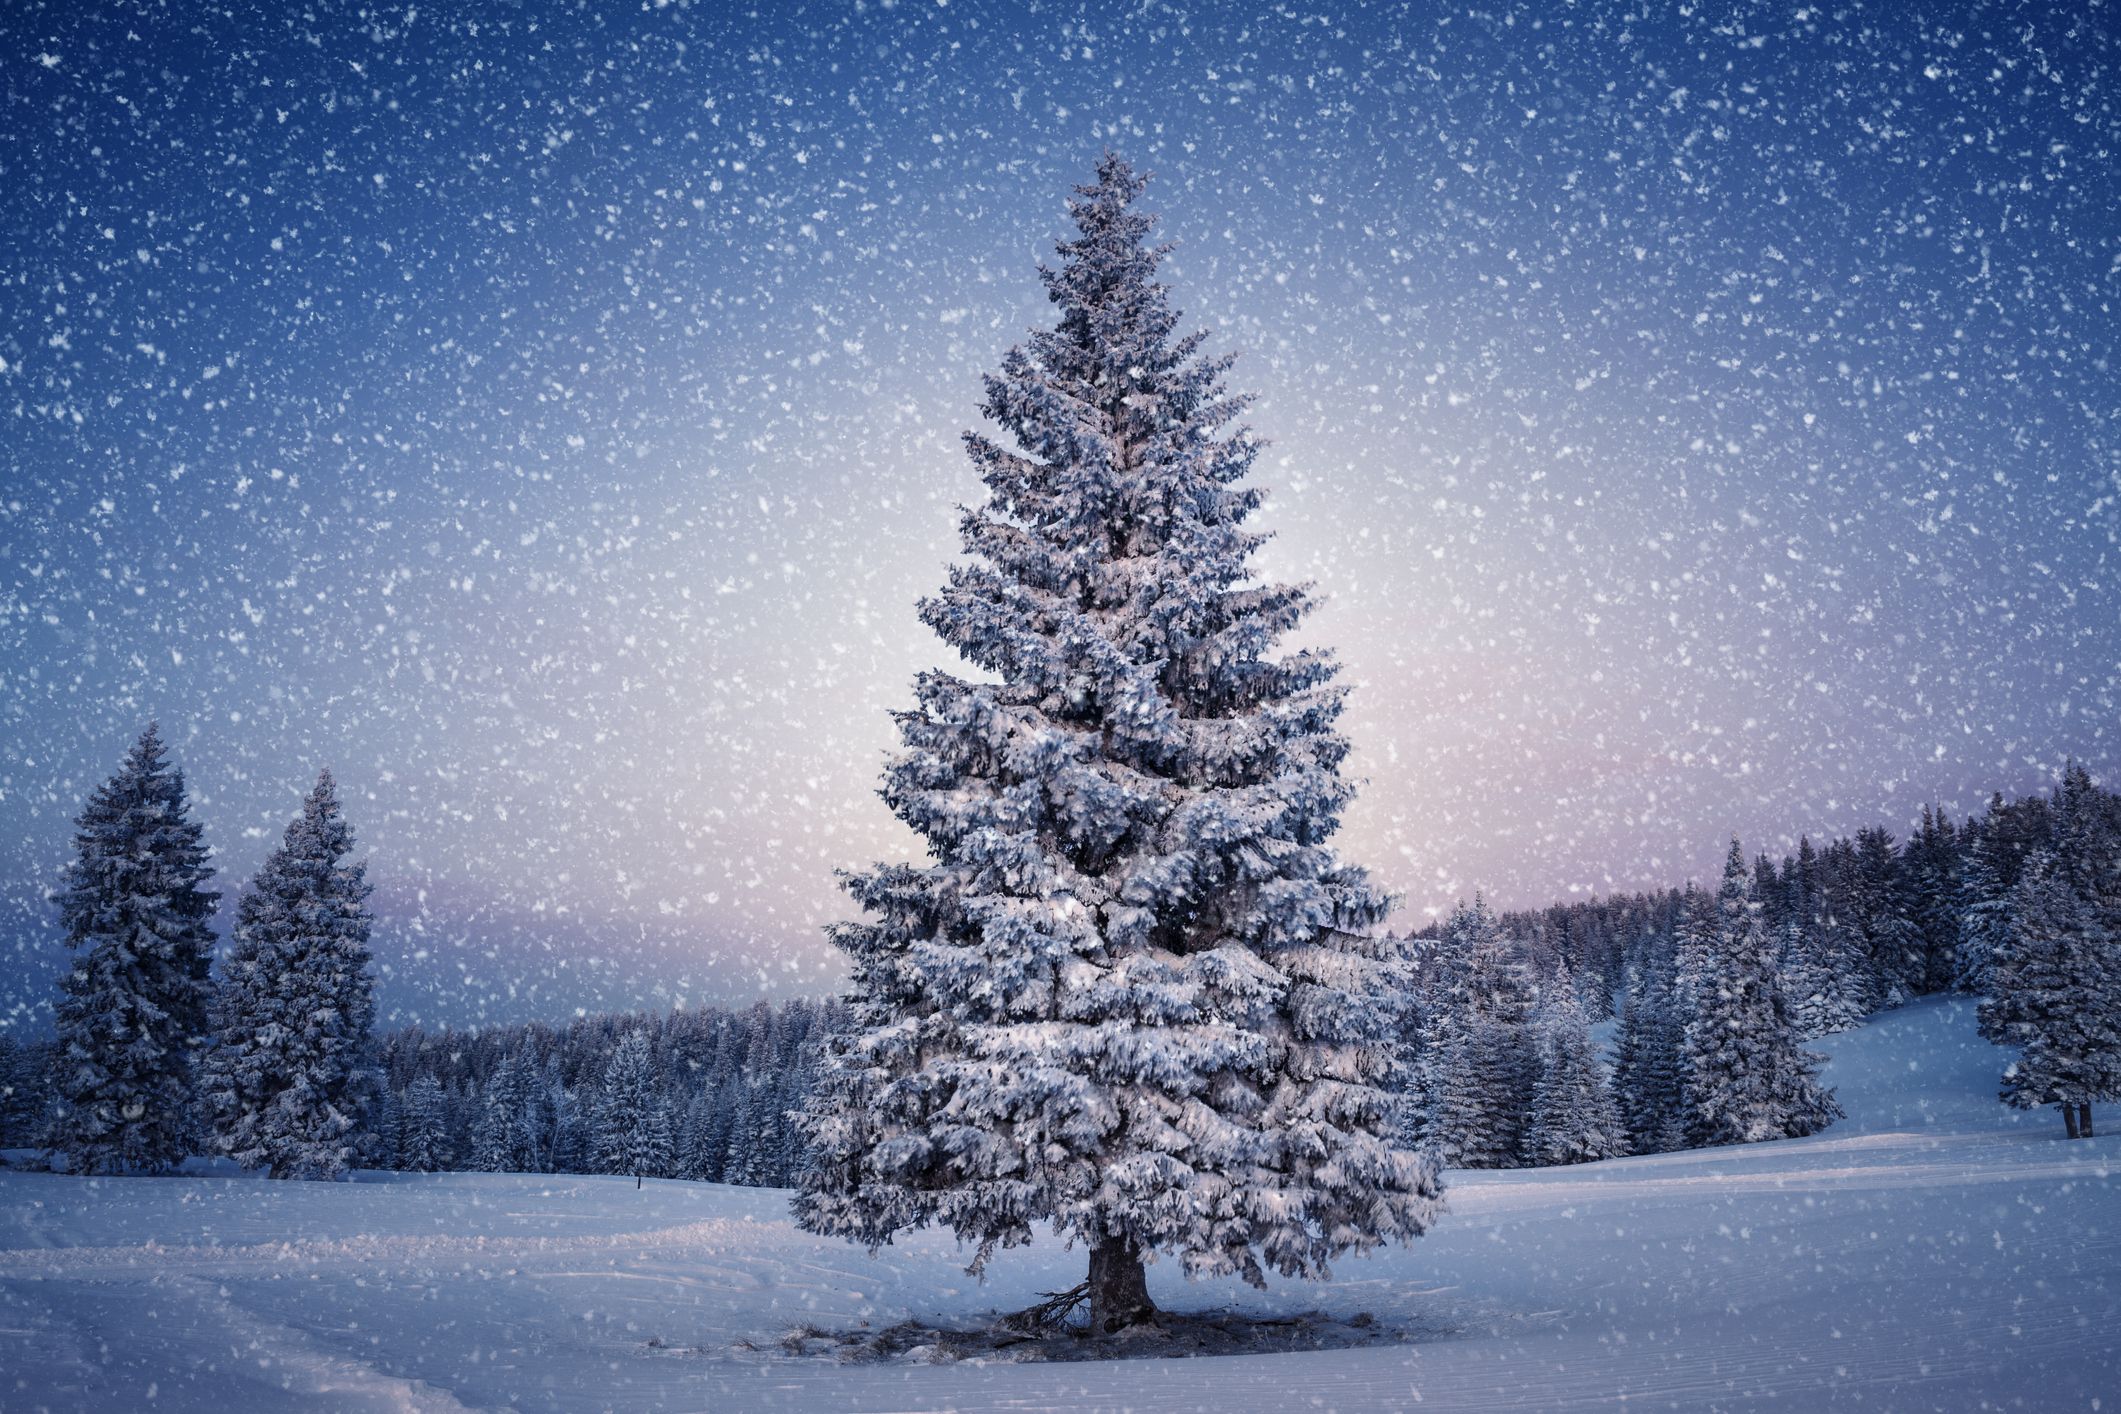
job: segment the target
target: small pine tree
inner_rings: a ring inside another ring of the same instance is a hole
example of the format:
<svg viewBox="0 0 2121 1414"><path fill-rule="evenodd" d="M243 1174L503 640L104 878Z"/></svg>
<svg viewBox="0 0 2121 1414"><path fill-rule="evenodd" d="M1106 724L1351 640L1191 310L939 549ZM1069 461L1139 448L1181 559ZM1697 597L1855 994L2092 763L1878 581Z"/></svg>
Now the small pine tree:
<svg viewBox="0 0 2121 1414"><path fill-rule="evenodd" d="M759 1120L756 1087L739 1079L731 1088L734 1092L722 1161L722 1182L739 1186L757 1186L762 1182L758 1176L762 1165L757 1150Z"/></svg>
<svg viewBox="0 0 2121 1414"><path fill-rule="evenodd" d="M1631 987L1624 1005L1616 1045L1615 1094L1631 1153L1644 1154L1670 1152L1686 1147L1686 1112L1683 1080L1682 1023L1678 1013L1669 943L1645 960L1636 985Z"/></svg>
<svg viewBox="0 0 2121 1414"><path fill-rule="evenodd" d="M505 1073L512 1069L512 1061L503 1063L485 1088L482 1107L473 1132L470 1165L474 1170L486 1172L513 1172L520 1168L516 1147L518 1124L517 1099Z"/></svg>
<svg viewBox="0 0 2121 1414"><path fill-rule="evenodd" d="M709 1137L712 1129L713 1096L711 1091L701 1091L693 1095L678 1126L674 1149L673 1172L676 1177L691 1181L710 1181Z"/></svg>
<svg viewBox="0 0 2121 1414"><path fill-rule="evenodd" d="M1831 1093L1817 1085L1816 1071L1820 1058L1802 1050L1776 975L1775 957L1752 892L1742 852L1734 839L1716 902L1717 925L1708 939L1708 952L1696 962L1698 973L1686 990L1684 1057L1690 1138L1702 1145L1745 1143L1813 1134L1841 1115Z"/></svg>
<svg viewBox="0 0 2121 1414"><path fill-rule="evenodd" d="M399 1167L408 1172L435 1172L449 1169L452 1160L447 1095L439 1080L424 1074L414 1081L407 1092L401 1124Z"/></svg>
<svg viewBox="0 0 2121 1414"><path fill-rule="evenodd" d="M743 1186L777 1186L781 1181L781 1147L779 1141L782 1128L777 1090L771 1076L762 1075L746 1083L737 1112L737 1129L741 1134L741 1143L732 1141L730 1160L725 1173L726 1181Z"/></svg>
<svg viewBox="0 0 2121 1414"><path fill-rule="evenodd" d="M0 1149L30 1144L37 1112L37 1094L40 1088L34 1081L38 1057L31 1048L18 1042L10 1035L0 1033Z"/></svg>
<svg viewBox="0 0 2121 1414"><path fill-rule="evenodd" d="M543 1102L540 1109L543 1126L544 1167L552 1172L574 1173L587 1171L590 1165L588 1140L579 1095L555 1076L549 1076L543 1086Z"/></svg>
<svg viewBox="0 0 2121 1414"><path fill-rule="evenodd" d="M730 1140L737 1127L737 1109L740 1086L733 1076L712 1091L712 1106L700 1141L703 1180L714 1182L728 1182L727 1174Z"/></svg>
<svg viewBox="0 0 2121 1414"><path fill-rule="evenodd" d="M368 946L371 919L364 865L349 859L355 840L340 811L335 784L329 770L321 773L282 842L240 896L233 940L213 1009L214 1041L202 1068L202 1088L214 1117L216 1147L247 1168L263 1168L271 1178L342 1179L358 1160L378 1090L370 1053L374 1008Z"/></svg>
<svg viewBox="0 0 2121 1414"><path fill-rule="evenodd" d="M659 1096L650 1105L639 1144L637 1157L632 1165L637 1177L637 1189L643 1176L667 1177L672 1174L675 1161L675 1126L668 1101Z"/></svg>
<svg viewBox="0 0 2121 1414"><path fill-rule="evenodd" d="M541 1097L532 1064L526 1056L512 1052L495 1068L484 1089L480 1113L474 1128L472 1168L492 1172L535 1172L543 1167L538 1134L542 1126Z"/></svg>
<svg viewBox="0 0 2121 1414"><path fill-rule="evenodd" d="M1920 971L1912 974L1922 992L1942 991L1952 985L1961 949L1960 862L1961 842L1947 814L1936 806L1925 806L1920 824L1903 851L1903 871L1908 899L1907 909L1918 942L1921 959Z"/></svg>
<svg viewBox="0 0 2121 1414"><path fill-rule="evenodd" d="M386 1169L399 1169L402 1163L404 1109L402 1099L394 1089L384 1086L376 1107L376 1118L372 1129L370 1151L366 1161L375 1167Z"/></svg>
<svg viewBox="0 0 2121 1414"><path fill-rule="evenodd" d="M1855 839L1856 918L1868 954L1871 1010L1899 1007L1923 988L1929 962L1922 934L1913 917L1913 902L1903 863L1891 834L1880 826L1859 830Z"/></svg>
<svg viewBox="0 0 2121 1414"><path fill-rule="evenodd" d="M2121 839L2112 802L2073 762L2056 808L2055 847L2028 857L2010 899L2013 929L1991 961L1990 993L1978 1012L1982 1033L1991 1040L2020 1051L2005 1073L2001 1098L2019 1109L2059 1104L2071 1139L2092 1135L2091 1103L2121 1098Z"/></svg>
<svg viewBox="0 0 2121 1414"><path fill-rule="evenodd" d="M1968 846L1960 886L1961 920L1958 957L1954 985L1960 990L1982 995L1991 991L1990 971L1994 958L2006 949L2014 929L2010 892L1995 857L1997 844L1986 831L1975 833Z"/></svg>
<svg viewBox="0 0 2121 1414"><path fill-rule="evenodd" d="M1648 1154L1674 1151L1686 1147L1681 1018L1678 1008L1675 940L1661 927L1647 930L1638 944L1616 1035L1613 1089L1630 1153Z"/></svg>
<svg viewBox="0 0 2121 1414"><path fill-rule="evenodd" d="M214 938L207 924L218 895L201 887L212 875L200 825L190 819L182 773L169 764L156 727L150 724L111 779L94 791L76 825L75 852L57 898L68 947L79 955L64 979L55 1013L58 1045L54 1074L58 1103L47 1143L77 1174L166 1173L184 1159L194 1139L194 1063L208 1032L209 971Z"/></svg>
<svg viewBox="0 0 2121 1414"><path fill-rule="evenodd" d="M1622 1123L1590 1033L1588 1021L1566 974L1545 995L1539 1012L1540 1076L1532 1097L1533 1118L1524 1149L1528 1163L1543 1166L1574 1164L1619 1156L1626 1148Z"/></svg>
<svg viewBox="0 0 2121 1414"><path fill-rule="evenodd" d="M1445 926L1443 944L1434 955L1437 977L1429 1009L1432 1020L1421 1058L1421 1139L1446 1165L1469 1168L1513 1167L1521 1158L1539 1064L1532 1021L1536 997L1518 945L1504 933L1478 896L1471 906L1461 906Z"/></svg>
<svg viewBox="0 0 2121 1414"><path fill-rule="evenodd" d="M605 1172L636 1177L637 1189L646 1176L664 1177L670 1167L672 1143L669 1112L659 1093L647 1031L633 1030L621 1039L607 1064L598 1106L599 1156Z"/></svg>
<svg viewBox="0 0 2121 1414"><path fill-rule="evenodd" d="M1699 889L1690 881L1684 893L1674 934L1672 977L1674 1015L1683 1019L1698 1009L1700 993L1712 984L1721 926L1718 897Z"/></svg>
<svg viewBox="0 0 2121 1414"><path fill-rule="evenodd" d="M1790 992L1793 1014L1801 1038L1807 1039L1842 1032L1861 1024L1870 1013L1877 991L1870 951L1864 932L1864 887L1855 850L1847 841L1836 841L1820 862L1820 887L1806 921L1803 942L1804 956L1798 979L1806 990Z"/></svg>

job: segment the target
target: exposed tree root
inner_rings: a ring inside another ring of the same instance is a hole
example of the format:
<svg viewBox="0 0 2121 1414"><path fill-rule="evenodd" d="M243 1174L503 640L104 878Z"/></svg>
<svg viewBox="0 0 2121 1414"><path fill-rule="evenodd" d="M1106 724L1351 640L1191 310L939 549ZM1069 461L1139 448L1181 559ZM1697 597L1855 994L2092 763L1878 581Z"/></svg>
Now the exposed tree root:
<svg viewBox="0 0 2121 1414"><path fill-rule="evenodd" d="M1043 1293L1045 1299L1021 1310L1005 1314L1001 1319L1001 1325L1006 1329L1033 1335L1050 1333L1067 1325L1070 1315L1090 1299L1090 1287L1087 1281L1064 1291Z"/></svg>

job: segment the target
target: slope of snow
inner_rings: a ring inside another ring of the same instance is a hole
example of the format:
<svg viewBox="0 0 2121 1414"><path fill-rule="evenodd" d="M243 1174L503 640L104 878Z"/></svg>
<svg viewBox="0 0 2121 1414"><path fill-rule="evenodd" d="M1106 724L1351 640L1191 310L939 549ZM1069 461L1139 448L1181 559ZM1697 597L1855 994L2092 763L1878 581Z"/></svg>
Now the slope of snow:
<svg viewBox="0 0 2121 1414"><path fill-rule="evenodd" d="M1185 1284L1167 1266L1152 1270L1152 1290L1166 1306L1368 1312L1411 1333L1407 1344L1330 1352L1066 1365L892 1363L852 1366L779 1355L774 1339L794 1326L962 1317L1019 1306L1078 1279L1083 1257L1049 1242L998 1257L985 1287L969 1279L948 1237L920 1233L876 1258L792 1230L783 1193L668 1182L496 1175L380 1176L352 1184L284 1184L227 1176L108 1180L0 1172L0 1408L369 1409L1027 1410L1466 1409L2121 1409L2114 1347L2121 1314L2121 1139L2066 1143L2053 1112L2020 1116L1993 1100L2001 1056L1974 1036L1970 1002L1928 1000L1825 1044L1848 1119L1813 1139L1543 1171L1455 1176L1447 1218L1413 1247L1343 1265L1332 1284Z"/></svg>

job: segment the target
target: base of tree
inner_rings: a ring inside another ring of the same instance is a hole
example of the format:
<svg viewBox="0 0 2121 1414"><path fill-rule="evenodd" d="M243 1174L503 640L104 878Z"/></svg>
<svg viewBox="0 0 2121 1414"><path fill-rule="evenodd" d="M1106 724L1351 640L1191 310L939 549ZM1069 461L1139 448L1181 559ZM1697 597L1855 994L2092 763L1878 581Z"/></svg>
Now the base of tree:
<svg viewBox="0 0 2121 1414"><path fill-rule="evenodd" d="M1088 1325L1066 1323L1040 1331L1025 1330L1006 1315L983 1327L952 1329L908 1321L880 1329L830 1330L805 1324L783 1335L777 1347L737 1342L738 1353L824 1359L851 1364L889 1362L942 1364L966 1360L1026 1363L1178 1358L1341 1349L1437 1338L1448 1332L1385 1328L1366 1312L1345 1318L1314 1312L1288 1316L1265 1316L1231 1312L1165 1313L1110 1334L1094 1333ZM704 1348L686 1353L713 1354Z"/></svg>
<svg viewBox="0 0 2121 1414"><path fill-rule="evenodd" d="M1130 1238L1107 1237L1091 1248L1088 1275L1085 1285L1089 1307L1090 1327L1093 1333L1112 1334L1128 1327L1154 1321L1159 1313L1147 1293L1145 1267L1139 1246Z"/></svg>

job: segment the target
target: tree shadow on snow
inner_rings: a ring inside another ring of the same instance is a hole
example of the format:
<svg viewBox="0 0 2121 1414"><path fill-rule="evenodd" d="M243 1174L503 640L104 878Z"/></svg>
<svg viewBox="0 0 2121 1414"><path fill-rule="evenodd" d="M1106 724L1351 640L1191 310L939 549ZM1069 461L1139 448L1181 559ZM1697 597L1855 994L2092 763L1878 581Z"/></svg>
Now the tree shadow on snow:
<svg viewBox="0 0 2121 1414"><path fill-rule="evenodd" d="M828 1360L844 1364L891 1362L944 1364L957 1362L1026 1363L1181 1358L1341 1349L1441 1338L1449 1332L1387 1326L1366 1312L1344 1318L1317 1311L1279 1316L1228 1311L1159 1312L1155 1319L1104 1336L1078 1324L1029 1325L1007 1316L974 1328L937 1327L910 1320L887 1327L832 1330L805 1323L792 1328L774 1346L739 1340L733 1347L740 1354Z"/></svg>

